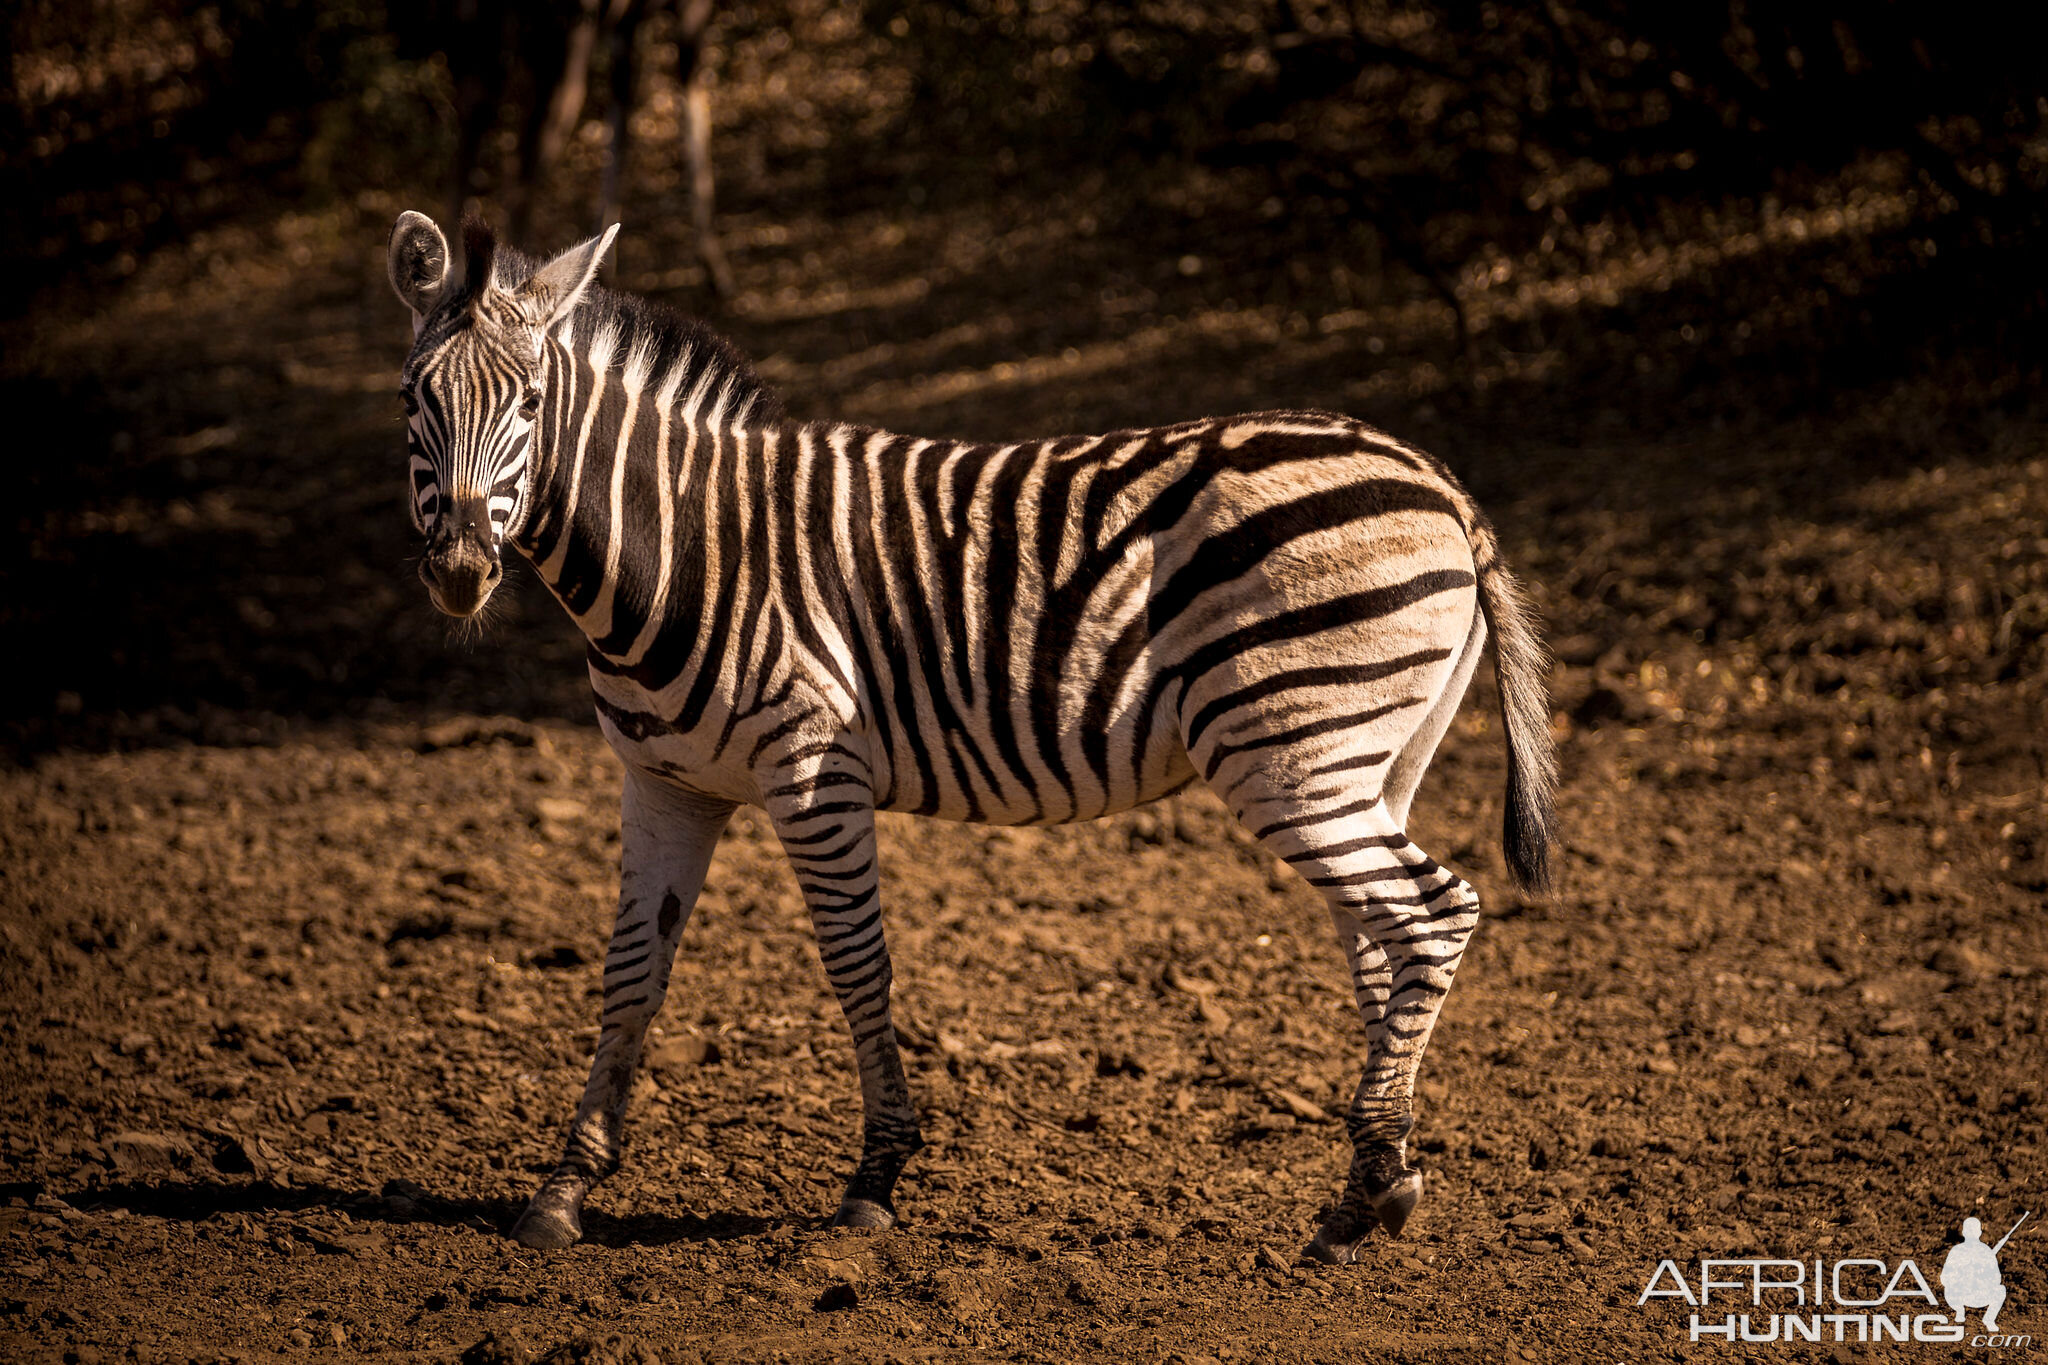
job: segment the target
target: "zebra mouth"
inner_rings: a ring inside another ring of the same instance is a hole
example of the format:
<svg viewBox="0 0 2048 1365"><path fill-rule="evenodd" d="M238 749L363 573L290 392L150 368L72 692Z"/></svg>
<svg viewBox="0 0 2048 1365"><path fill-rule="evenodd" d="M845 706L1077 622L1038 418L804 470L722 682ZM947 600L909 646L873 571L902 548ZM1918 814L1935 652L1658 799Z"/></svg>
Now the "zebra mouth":
<svg viewBox="0 0 2048 1365"><path fill-rule="evenodd" d="M436 608L446 615L460 619L471 617L481 610L502 577L502 566L496 561L483 562L469 561L437 568L430 557L421 562L420 575Z"/></svg>

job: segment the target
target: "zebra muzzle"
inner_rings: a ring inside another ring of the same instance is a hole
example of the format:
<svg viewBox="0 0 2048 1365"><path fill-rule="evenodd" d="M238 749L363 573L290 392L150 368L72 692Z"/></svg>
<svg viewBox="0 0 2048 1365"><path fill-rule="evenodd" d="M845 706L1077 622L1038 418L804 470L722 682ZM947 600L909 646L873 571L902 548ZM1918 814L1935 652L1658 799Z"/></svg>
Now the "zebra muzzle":
<svg viewBox="0 0 2048 1365"><path fill-rule="evenodd" d="M419 572L437 609L453 617L468 617L480 610L502 577L502 566L485 503L481 498L456 500L433 524Z"/></svg>

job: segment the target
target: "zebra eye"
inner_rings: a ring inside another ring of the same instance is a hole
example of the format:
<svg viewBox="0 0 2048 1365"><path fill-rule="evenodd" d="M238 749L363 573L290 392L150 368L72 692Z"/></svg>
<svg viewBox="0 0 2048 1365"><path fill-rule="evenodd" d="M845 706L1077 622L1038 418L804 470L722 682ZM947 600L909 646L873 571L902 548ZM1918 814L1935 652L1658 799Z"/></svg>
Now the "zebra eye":
<svg viewBox="0 0 2048 1365"><path fill-rule="evenodd" d="M520 406L521 413L530 419L537 414L541 400L541 391L537 388L532 388L527 390Z"/></svg>
<svg viewBox="0 0 2048 1365"><path fill-rule="evenodd" d="M417 416L419 409L418 402L411 391L402 389L400 395L407 417Z"/></svg>

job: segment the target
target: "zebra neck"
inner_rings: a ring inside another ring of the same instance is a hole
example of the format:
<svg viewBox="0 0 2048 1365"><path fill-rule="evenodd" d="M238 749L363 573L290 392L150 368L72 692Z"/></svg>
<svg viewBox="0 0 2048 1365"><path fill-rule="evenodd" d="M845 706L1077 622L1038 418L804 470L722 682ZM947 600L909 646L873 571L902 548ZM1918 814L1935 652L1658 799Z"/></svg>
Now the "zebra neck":
<svg viewBox="0 0 2048 1365"><path fill-rule="evenodd" d="M755 404L735 377L713 364L674 363L656 375L641 350L620 358L603 348L603 336L581 356L552 348L536 440L533 507L515 542L589 641L593 669L653 680L672 680L687 662L722 574L734 572L741 556L737 536L752 516L759 455L777 442L777 424L748 425Z"/></svg>

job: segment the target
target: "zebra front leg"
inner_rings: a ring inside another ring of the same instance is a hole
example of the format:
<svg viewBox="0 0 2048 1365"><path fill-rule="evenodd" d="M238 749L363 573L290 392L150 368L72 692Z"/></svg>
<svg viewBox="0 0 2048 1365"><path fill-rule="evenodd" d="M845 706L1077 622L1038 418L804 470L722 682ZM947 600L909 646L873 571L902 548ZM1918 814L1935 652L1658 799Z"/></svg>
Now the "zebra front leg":
<svg viewBox="0 0 2048 1365"><path fill-rule="evenodd" d="M586 1194L620 1165L625 1107L647 1028L664 1000L676 946L701 889L718 838L734 806L689 795L629 767L622 806L622 861L620 907L605 958L599 1038L590 1076L567 1137L565 1154L516 1223L512 1235L525 1246L547 1249L568 1246L582 1237L581 1213Z"/></svg>
<svg viewBox="0 0 2048 1365"><path fill-rule="evenodd" d="M828 783L830 801L797 803L771 812L811 914L822 964L851 1031L864 1106L863 1150L832 1226L878 1228L894 1224L893 1190L909 1158L924 1146L890 1015L891 964L881 917L873 810L848 800L848 787ZM814 783L789 783L807 793L816 791Z"/></svg>

